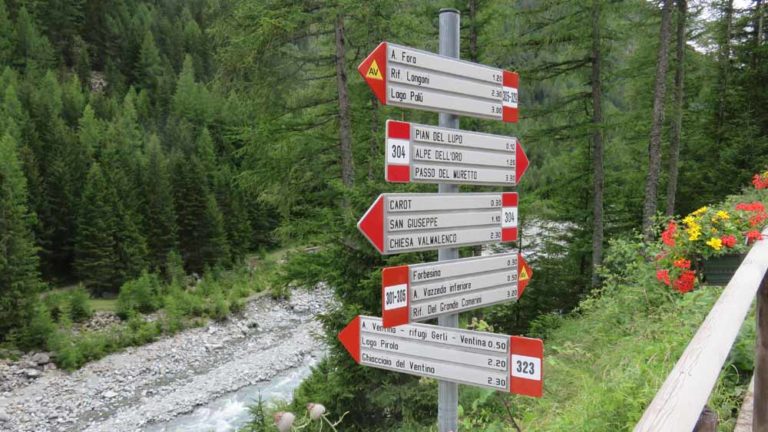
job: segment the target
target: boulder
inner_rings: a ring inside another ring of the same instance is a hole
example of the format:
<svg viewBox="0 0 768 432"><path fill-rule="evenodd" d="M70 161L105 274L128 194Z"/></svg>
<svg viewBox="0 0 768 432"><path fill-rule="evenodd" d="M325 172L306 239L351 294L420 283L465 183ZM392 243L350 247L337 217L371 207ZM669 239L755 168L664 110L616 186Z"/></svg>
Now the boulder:
<svg viewBox="0 0 768 432"><path fill-rule="evenodd" d="M31 360L38 365L44 365L50 363L50 357L47 353L41 352L33 355Z"/></svg>
<svg viewBox="0 0 768 432"><path fill-rule="evenodd" d="M11 418L8 414L3 411L0 411L0 423L3 423L10 422Z"/></svg>
<svg viewBox="0 0 768 432"><path fill-rule="evenodd" d="M41 376L41 372L37 369L29 368L30 369L25 369L23 372L26 377L31 378L37 378Z"/></svg>

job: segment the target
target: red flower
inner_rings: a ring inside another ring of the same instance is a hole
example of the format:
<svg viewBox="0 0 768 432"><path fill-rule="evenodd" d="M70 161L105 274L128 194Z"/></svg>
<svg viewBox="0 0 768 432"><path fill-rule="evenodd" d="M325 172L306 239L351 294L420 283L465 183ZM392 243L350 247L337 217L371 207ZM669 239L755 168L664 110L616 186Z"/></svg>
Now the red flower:
<svg viewBox="0 0 768 432"><path fill-rule="evenodd" d="M674 286L679 292L684 293L690 292L693 289L695 281L695 272L691 270L685 270L680 276L674 283Z"/></svg>
<svg viewBox="0 0 768 432"><path fill-rule="evenodd" d="M669 222L666 230L662 234L662 242L668 246L675 247L675 239L674 239L677 226L674 220Z"/></svg>
<svg viewBox="0 0 768 432"><path fill-rule="evenodd" d="M675 261L674 261L673 265L678 268L683 269L690 269L691 263L691 261L682 258Z"/></svg>
<svg viewBox="0 0 768 432"><path fill-rule="evenodd" d="M768 187L768 177L764 178L759 174L755 174L753 178L752 182L756 189L760 190L761 189L767 189Z"/></svg>
<svg viewBox="0 0 768 432"><path fill-rule="evenodd" d="M658 280L668 286L671 284L669 276L669 271L665 269L663 269L657 271L656 276Z"/></svg>
<svg viewBox="0 0 768 432"><path fill-rule="evenodd" d="M765 212L765 207L760 201L756 201L751 203L739 203L736 205L736 209L739 210L754 212Z"/></svg>
<svg viewBox="0 0 768 432"><path fill-rule="evenodd" d="M731 235L726 235L721 237L722 244L726 247L731 248L735 247L736 243L736 239L735 236Z"/></svg>
<svg viewBox="0 0 768 432"><path fill-rule="evenodd" d="M762 234L759 231L753 230L746 233L746 237L748 241L748 243L750 243L757 240L762 240L763 238Z"/></svg>
<svg viewBox="0 0 768 432"><path fill-rule="evenodd" d="M764 220L768 219L768 215L767 213L763 211L756 214L749 219L750 226L755 227L759 226Z"/></svg>

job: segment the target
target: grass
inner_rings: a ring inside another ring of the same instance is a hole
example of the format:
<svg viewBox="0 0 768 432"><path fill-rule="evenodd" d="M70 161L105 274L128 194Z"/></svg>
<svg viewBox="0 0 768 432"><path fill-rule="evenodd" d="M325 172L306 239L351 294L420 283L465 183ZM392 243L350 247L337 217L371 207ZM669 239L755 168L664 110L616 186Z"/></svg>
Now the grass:
<svg viewBox="0 0 768 432"><path fill-rule="evenodd" d="M115 313L116 311L117 299L100 299L90 298L89 302L93 311L96 312L110 312Z"/></svg>

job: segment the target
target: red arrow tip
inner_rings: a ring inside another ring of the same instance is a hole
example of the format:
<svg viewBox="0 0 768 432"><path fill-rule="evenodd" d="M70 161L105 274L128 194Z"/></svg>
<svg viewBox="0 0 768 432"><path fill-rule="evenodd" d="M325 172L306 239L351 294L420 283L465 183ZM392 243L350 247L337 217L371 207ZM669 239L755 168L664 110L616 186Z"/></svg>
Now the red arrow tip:
<svg viewBox="0 0 768 432"><path fill-rule="evenodd" d="M360 363L360 318L359 315L352 320L346 326L338 335L339 340L349 353L356 363Z"/></svg>
<svg viewBox="0 0 768 432"><path fill-rule="evenodd" d="M380 195L371 207L367 211L358 223L358 228L361 232L372 244L380 253L384 253L384 234L383 230L384 226L384 199L383 195Z"/></svg>
<svg viewBox="0 0 768 432"><path fill-rule="evenodd" d="M533 274L532 270L521 254L518 254L518 299L521 298Z"/></svg>
<svg viewBox="0 0 768 432"><path fill-rule="evenodd" d="M358 71L363 78L372 90L381 104L386 105L386 93L387 43L382 41L361 63L358 67Z"/></svg>
<svg viewBox="0 0 768 432"><path fill-rule="evenodd" d="M516 149L516 185L519 184L521 178L527 169L529 164L529 160L519 140L517 140Z"/></svg>

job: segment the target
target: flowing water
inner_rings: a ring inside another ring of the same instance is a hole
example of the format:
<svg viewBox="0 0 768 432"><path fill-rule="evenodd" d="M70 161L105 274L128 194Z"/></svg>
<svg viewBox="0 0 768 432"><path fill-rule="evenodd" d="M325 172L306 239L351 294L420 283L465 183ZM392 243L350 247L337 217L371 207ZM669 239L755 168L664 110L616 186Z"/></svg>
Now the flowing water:
<svg viewBox="0 0 768 432"><path fill-rule="evenodd" d="M143 429L144 432L228 432L235 431L246 424L250 418L248 407L256 403L260 395L265 403L281 400L287 401L291 399L293 391L311 372L311 368L321 359L308 355L303 366L283 373L266 382L251 386L245 387L235 392L224 395L203 406L198 407L192 412L178 417L166 423L150 425Z"/></svg>

